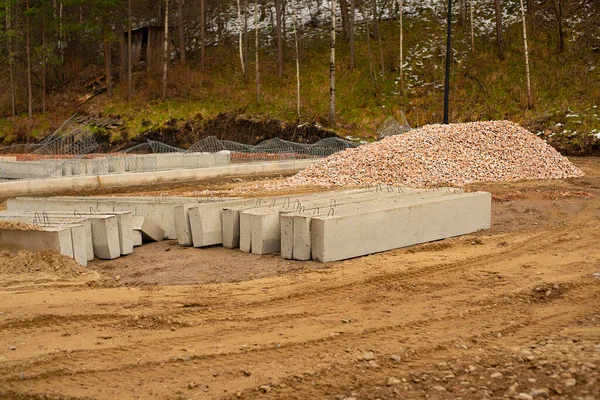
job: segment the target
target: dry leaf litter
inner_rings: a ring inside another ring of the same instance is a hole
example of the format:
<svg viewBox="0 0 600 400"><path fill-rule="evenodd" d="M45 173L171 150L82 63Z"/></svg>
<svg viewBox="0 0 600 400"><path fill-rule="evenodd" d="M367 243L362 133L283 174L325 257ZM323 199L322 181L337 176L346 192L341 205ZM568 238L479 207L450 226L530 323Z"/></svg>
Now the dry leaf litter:
<svg viewBox="0 0 600 400"><path fill-rule="evenodd" d="M583 172L544 141L515 123L507 121L492 121L441 125L428 125L400 135L388 137L378 142L336 153L311 166L285 181L282 186L361 186L381 184L421 187L444 184L459 186L475 182L556 179L583 176Z"/></svg>
<svg viewBox="0 0 600 400"><path fill-rule="evenodd" d="M47 249L36 252L31 252L20 249L17 253L13 253L6 251L0 251L0 274L38 274L38 273L55 275L61 277L75 277L80 275L86 270L71 258L61 254L54 250Z"/></svg>

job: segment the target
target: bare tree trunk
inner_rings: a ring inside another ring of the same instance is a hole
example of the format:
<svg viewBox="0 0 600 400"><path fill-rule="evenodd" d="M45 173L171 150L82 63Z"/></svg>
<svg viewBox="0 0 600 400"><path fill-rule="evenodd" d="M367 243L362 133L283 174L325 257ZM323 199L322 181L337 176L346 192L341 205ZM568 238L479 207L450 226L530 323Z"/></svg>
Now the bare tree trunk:
<svg viewBox="0 0 600 400"><path fill-rule="evenodd" d="M340 0L341 19L342 23L342 28L343 36L344 40L349 40L350 38L350 20L348 6L348 0Z"/></svg>
<svg viewBox="0 0 600 400"><path fill-rule="evenodd" d="M460 0L460 4L459 2L460 7L460 11L458 25L462 27L463 26L466 19L466 13L467 15L466 6L466 0Z"/></svg>
<svg viewBox="0 0 600 400"><path fill-rule="evenodd" d="M564 38L563 19L562 4L562 0L552 0L554 11L558 26L559 43L558 48L558 52L561 53L564 51Z"/></svg>
<svg viewBox="0 0 600 400"><path fill-rule="evenodd" d="M115 28L115 32L118 39L119 53L119 79L124 82L127 69L127 50L125 40L125 10L121 10L123 11L119 11L118 20L114 23Z"/></svg>
<svg viewBox="0 0 600 400"><path fill-rule="evenodd" d="M380 57L381 76L385 81L385 72L384 59L383 48L380 31L379 27L379 23L377 9L377 0L373 0L372 5L373 3L373 15L374 29L374 33L378 41Z"/></svg>
<svg viewBox="0 0 600 400"><path fill-rule="evenodd" d="M162 98L164 101L167 97L167 82L168 76L169 52L169 30L168 26L169 20L169 0L165 0L164 28L164 43L163 66L162 89Z"/></svg>
<svg viewBox="0 0 600 400"><path fill-rule="evenodd" d="M105 78L107 94L109 98L112 97L112 81L111 60L111 56L109 40L109 36L107 32L108 27L104 26L103 29L103 39L105 62Z"/></svg>
<svg viewBox="0 0 600 400"><path fill-rule="evenodd" d="M366 35L369 63L369 72L373 91L375 91L375 77L373 65L372 60L372 52L370 44L370 29L368 17L365 13L363 8L361 6L361 13L365 22L366 26Z"/></svg>
<svg viewBox="0 0 600 400"><path fill-rule="evenodd" d="M528 105L528 109L533 109L533 104L531 92L530 72L529 65L529 57L527 37L526 21L523 0L520 0L522 18L523 28L523 32L524 50L526 73L527 89Z"/></svg>
<svg viewBox="0 0 600 400"><path fill-rule="evenodd" d="M131 39L132 31L132 21L131 4L131 0L128 0L128 57L128 61L127 65L128 69L127 73L128 75L128 86L127 97L128 101L131 101L132 95L132 37Z"/></svg>
<svg viewBox="0 0 600 400"><path fill-rule="evenodd" d="M255 70L256 92L256 100L258 105L260 102L260 80L259 57L259 30L258 23L259 25L258 14L258 0L255 0L254 20L255 30Z"/></svg>
<svg viewBox="0 0 600 400"><path fill-rule="evenodd" d="M400 89L403 90L403 0L396 0L399 8L399 65L400 85Z"/></svg>
<svg viewBox="0 0 600 400"><path fill-rule="evenodd" d="M500 0L494 0L495 12L496 22L497 44L498 56L500 60L504 60L504 42L502 28L502 20Z"/></svg>
<svg viewBox="0 0 600 400"><path fill-rule="evenodd" d="M26 65L28 100L28 116L31 117L33 116L33 98L32 94L31 69L31 57L30 34L29 7L29 0L26 0L26 24L25 28L26 32Z"/></svg>
<svg viewBox="0 0 600 400"><path fill-rule="evenodd" d="M244 58L243 47L243 32L242 27L243 23L242 19L241 6L240 0L237 0L238 21L239 27L238 42L239 54L241 66L242 73L245 83L247 83L247 77Z"/></svg>
<svg viewBox="0 0 600 400"><path fill-rule="evenodd" d="M41 76L42 82L42 112L45 113L46 111L46 52L45 45L46 47L45 38L45 30L46 20L45 13L46 12L42 11L42 24L41 28L42 40L41 56L42 62L42 69L41 73L42 77Z"/></svg>
<svg viewBox="0 0 600 400"><path fill-rule="evenodd" d="M246 65L244 77L244 82L247 84L249 80L248 63L248 52L249 48L248 33L248 0L244 0L243 8L244 18L244 24L243 28L244 38L244 64Z"/></svg>
<svg viewBox="0 0 600 400"><path fill-rule="evenodd" d="M335 52L336 30L336 0L331 0L331 18L332 22L331 31L330 56L330 94L329 117L329 122L331 126L335 126Z"/></svg>
<svg viewBox="0 0 600 400"><path fill-rule="evenodd" d="M10 93L12 112L12 117L16 116L15 92L14 75L14 58L12 46L12 6L11 1L6 1L6 23L8 54L9 71L10 87Z"/></svg>
<svg viewBox="0 0 600 400"><path fill-rule="evenodd" d="M350 72L353 72L356 66L355 37L355 0L350 0L349 15L349 30L350 52Z"/></svg>
<svg viewBox="0 0 600 400"><path fill-rule="evenodd" d="M206 23L205 12L205 0L200 0L201 10L201 22L200 37L201 59L201 71L204 72L205 68L205 27Z"/></svg>
<svg viewBox="0 0 600 400"><path fill-rule="evenodd" d="M184 31L183 5L184 0L178 0L178 32L179 36L180 56L180 60L182 65L186 65L186 51Z"/></svg>
<svg viewBox="0 0 600 400"><path fill-rule="evenodd" d="M279 78L283 78L284 72L283 42L282 41L282 19L281 4L281 0L275 0L276 14L276 27L277 43L278 65L278 74Z"/></svg>
<svg viewBox="0 0 600 400"><path fill-rule="evenodd" d="M297 21L297 7L298 6L294 7L293 22L293 30L295 47L296 65L297 94L297 112L298 120L300 120L301 113L300 78L299 50L298 46Z"/></svg>
<svg viewBox="0 0 600 400"><path fill-rule="evenodd" d="M471 46L472 54L475 55L475 51L474 34L474 9L473 0L470 0L470 13L471 33Z"/></svg>

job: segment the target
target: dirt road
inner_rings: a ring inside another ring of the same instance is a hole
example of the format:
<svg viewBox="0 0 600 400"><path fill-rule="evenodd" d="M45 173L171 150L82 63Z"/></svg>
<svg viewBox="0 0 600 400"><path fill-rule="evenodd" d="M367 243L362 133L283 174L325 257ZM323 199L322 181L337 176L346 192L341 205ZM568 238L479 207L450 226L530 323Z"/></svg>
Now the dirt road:
<svg viewBox="0 0 600 400"><path fill-rule="evenodd" d="M272 256L257 256L221 249L183 249L170 241L142 247L131 256L108 262L93 262L91 268L101 274L56 281L4 281L0 290L0 398L113 399L372 399L419 398L438 399L533 398L600 399L600 159L573 159L588 176L567 181L484 184L469 187L493 192L493 228L486 232L330 264L291 262Z"/></svg>

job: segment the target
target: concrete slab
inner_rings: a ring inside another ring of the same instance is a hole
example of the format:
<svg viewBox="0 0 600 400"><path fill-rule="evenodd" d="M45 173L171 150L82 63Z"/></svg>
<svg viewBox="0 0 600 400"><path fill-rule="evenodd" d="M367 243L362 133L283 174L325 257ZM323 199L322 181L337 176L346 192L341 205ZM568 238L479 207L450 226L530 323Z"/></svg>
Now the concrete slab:
<svg viewBox="0 0 600 400"><path fill-rule="evenodd" d="M311 236L313 259L323 262L328 262L351 258L407 246L465 234L489 228L491 223L491 194L482 192L475 193L454 194L436 198L431 198L415 204L397 204L379 207L350 214L334 216L317 216L312 218Z"/></svg>
<svg viewBox="0 0 600 400"><path fill-rule="evenodd" d="M457 193L462 193L462 189L446 188L431 190L421 190L405 188L401 188L401 190L377 192L369 196L355 196L337 201L334 207L324 207L307 209L303 212L286 213L280 215L281 237L281 256L288 259L305 260L311 260L310 219L318 215L338 215L363 209L371 209L391 202L410 201L417 202L430 197L437 197Z"/></svg>
<svg viewBox="0 0 600 400"><path fill-rule="evenodd" d="M141 236L140 241L153 242L162 241L165 233L163 229L159 226L153 223L150 218L142 216L133 216L133 228L135 232L140 232Z"/></svg>
<svg viewBox="0 0 600 400"><path fill-rule="evenodd" d="M253 200L250 205L243 205L224 208L222 214L222 243L225 248L235 248L240 247L240 235L241 225L240 212L247 211L251 208L260 209L268 207L275 207L279 206L282 208L294 210L302 206L302 202L318 199L329 199L344 193L349 194L373 191L376 189L351 189L345 190L319 192L295 196L277 196L264 198L250 199ZM247 248L250 246L245 244L244 247Z"/></svg>
<svg viewBox="0 0 600 400"><path fill-rule="evenodd" d="M280 251L282 239L281 234L280 215L295 211L288 208L280 208L276 206L253 210L246 210L241 213L240 220L241 231L240 242L240 249L244 251L249 248L255 254L268 254ZM407 196L420 194L424 191L407 188L391 188L391 190L363 190L355 192L342 191L332 192L325 196L312 196L301 202L301 209L308 213L317 214L324 212L331 208L336 208L342 205L371 201L376 202L391 198L403 198ZM249 240L244 235L249 232L251 236Z"/></svg>
<svg viewBox="0 0 600 400"><path fill-rule="evenodd" d="M133 245L134 247L138 247L142 245L143 243L142 236L142 232L134 229L132 235Z"/></svg>
<svg viewBox="0 0 600 400"><path fill-rule="evenodd" d="M91 225L89 219L83 218L77 218L70 216L64 216L64 214L47 214L43 216L38 213L27 212L21 213L22 212L2 211L0 214L0 220L13 220L20 221L32 224L42 223L42 226L66 226L79 225L83 226L83 232L78 232L84 242L86 255L86 260L90 261L94 259L93 245Z"/></svg>
<svg viewBox="0 0 600 400"><path fill-rule="evenodd" d="M49 228L38 228L41 230L24 230L4 229L0 228L0 243L7 244L33 252L45 249L52 249L57 251L61 254L74 258L72 243L72 238L71 229L67 227L59 228L47 227Z"/></svg>

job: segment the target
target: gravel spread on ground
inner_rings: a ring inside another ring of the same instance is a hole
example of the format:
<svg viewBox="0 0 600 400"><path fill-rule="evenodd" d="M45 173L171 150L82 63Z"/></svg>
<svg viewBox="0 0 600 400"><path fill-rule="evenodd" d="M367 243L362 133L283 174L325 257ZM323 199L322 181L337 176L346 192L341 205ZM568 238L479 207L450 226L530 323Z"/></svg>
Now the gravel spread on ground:
<svg viewBox="0 0 600 400"><path fill-rule="evenodd" d="M583 176L583 172L544 141L515 123L508 121L492 121L439 125L427 125L400 135L388 137L378 142L336 153L309 167L280 184L276 184L277 188L310 185L329 187L334 186L364 186L382 184L415 187L423 187L446 184L460 186L474 182L558 179Z"/></svg>
<svg viewBox="0 0 600 400"><path fill-rule="evenodd" d="M85 269L79 265L76 261L71 258L61 254L54 250L47 249L36 252L32 252L21 250L16 253L12 253L7 251L0 251L0 274L23 274L21 273L34 274L41 273L55 275L61 277L75 277L85 272Z"/></svg>

